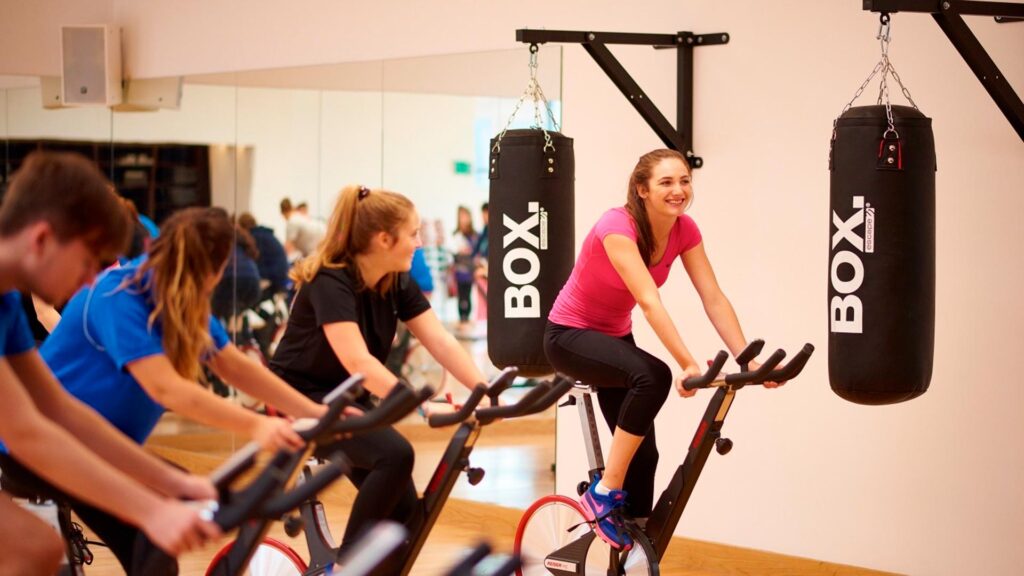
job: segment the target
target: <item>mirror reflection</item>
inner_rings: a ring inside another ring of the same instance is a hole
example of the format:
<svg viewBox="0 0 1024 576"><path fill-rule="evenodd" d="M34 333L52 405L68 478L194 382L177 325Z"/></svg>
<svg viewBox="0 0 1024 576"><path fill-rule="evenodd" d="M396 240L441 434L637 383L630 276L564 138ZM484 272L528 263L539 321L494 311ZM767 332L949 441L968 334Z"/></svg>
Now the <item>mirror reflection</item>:
<svg viewBox="0 0 1024 576"><path fill-rule="evenodd" d="M36 149L73 150L96 162L122 196L132 202L145 229L144 246L151 242L169 216L189 206L220 206L237 223L232 256L212 301L213 310L239 349L261 364L271 358L286 323L291 292L283 270L316 245L302 231L324 229L342 187L353 184L396 191L413 200L421 222L421 284L440 320L455 334L487 377L496 373L486 352L486 253L479 243L486 237L487 165L489 141L505 127L528 127L536 122L532 102L519 102L529 77L527 49L162 79L172 87L158 109L144 111L112 110L103 107L53 108L54 79L4 78L0 86L0 136L4 143L4 184L29 152ZM553 486L553 414L551 418L517 433L544 439L529 445L533 479L516 477L523 448L513 457L504 439L480 446L473 463L488 469L488 479L471 489L462 481L453 495L522 507ZM217 458L237 448L235 437L167 414L148 441L151 447L196 447ZM419 386L428 383L458 395L466 393L408 333L401 332L388 368ZM561 49L552 47L541 49L538 75L556 118L560 118ZM447 436L431 435L421 422L409 422L400 431L411 437L425 436L428 447L416 453L429 464ZM221 384L213 373L207 375L215 390L249 408L264 409L260 403ZM417 468L416 486L424 486L430 470ZM555 128L542 112L545 127Z"/></svg>

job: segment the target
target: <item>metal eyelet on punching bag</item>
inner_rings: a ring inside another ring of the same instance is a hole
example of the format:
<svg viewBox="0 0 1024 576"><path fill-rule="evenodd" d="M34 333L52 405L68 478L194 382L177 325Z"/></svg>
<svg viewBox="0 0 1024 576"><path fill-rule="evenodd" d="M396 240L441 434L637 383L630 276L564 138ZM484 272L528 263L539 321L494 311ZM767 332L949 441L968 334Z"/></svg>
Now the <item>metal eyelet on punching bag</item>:
<svg viewBox="0 0 1024 576"><path fill-rule="evenodd" d="M846 108L834 124L830 164L829 359L829 377L832 389L843 398L856 403L872 405L897 403L917 397L927 391L932 375L934 342L935 284L935 188L936 160L931 121L915 107L889 105L885 76L890 73L899 81L887 58L888 15L883 15L883 59L855 95L854 101L877 71L883 71L880 98L885 104Z"/></svg>
<svg viewBox="0 0 1024 576"><path fill-rule="evenodd" d="M531 48L531 81L508 121L510 125L526 96L533 96L536 128L509 130L508 126L491 141L489 207L490 211L487 302L488 310L488 353L493 364L500 368L517 365L522 376L539 376L553 372L542 349L546 320L555 299L571 272L574 262L574 156L572 139L554 131L544 129L540 116L541 100L557 130L557 125L536 79L536 45Z"/></svg>

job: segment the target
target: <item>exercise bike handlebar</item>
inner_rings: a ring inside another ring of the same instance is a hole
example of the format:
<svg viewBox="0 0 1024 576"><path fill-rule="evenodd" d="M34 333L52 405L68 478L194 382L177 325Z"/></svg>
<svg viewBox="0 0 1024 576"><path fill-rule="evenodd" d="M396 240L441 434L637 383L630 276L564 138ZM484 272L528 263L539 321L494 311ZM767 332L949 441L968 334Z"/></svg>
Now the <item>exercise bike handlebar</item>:
<svg viewBox="0 0 1024 576"><path fill-rule="evenodd" d="M407 415L423 402L429 400L434 394L433 388L425 385L420 391L415 391L405 384L398 382L378 407L359 416L352 416L334 423L324 433L331 436L354 433L363 432L391 425Z"/></svg>
<svg viewBox="0 0 1024 576"><path fill-rule="evenodd" d="M575 381L567 376L556 372L555 378L551 385L550 389L531 406L523 415L529 415L538 413L545 410L555 403L575 385Z"/></svg>
<svg viewBox="0 0 1024 576"><path fill-rule="evenodd" d="M486 385L481 383L476 385L468 398L462 406L456 412L441 414L431 414L428 419L429 426L433 428L441 428L459 423L467 419L476 408L479 403L487 393L488 389Z"/></svg>
<svg viewBox="0 0 1024 576"><path fill-rule="evenodd" d="M274 497L264 502L259 511L260 515L266 518L279 518L300 505L306 500L311 498L342 476L351 472L346 459L342 456L332 456L325 465L319 468L312 477L287 492Z"/></svg>
<svg viewBox="0 0 1024 576"><path fill-rule="evenodd" d="M814 350L814 346L807 342L802 348L786 365L779 369L773 371L765 378L767 381L780 382L784 382L793 379L800 374Z"/></svg>
<svg viewBox="0 0 1024 576"><path fill-rule="evenodd" d="M545 381L538 384L525 395L516 403L508 405L478 408L475 413L477 421L482 425L487 425L498 419L522 416L529 413L529 409L535 405L540 399L546 395L551 388L551 383Z"/></svg>
<svg viewBox="0 0 1024 576"><path fill-rule="evenodd" d="M786 356L785 350L777 349L760 367L752 371L747 371L725 375L724 380L725 384L730 385L742 385L754 383L762 383L770 373Z"/></svg>
<svg viewBox="0 0 1024 576"><path fill-rule="evenodd" d="M318 436L338 418L346 405L350 404L353 400L352 394L364 380L363 375L357 374L349 377L324 398L324 402L328 407L327 412L312 425L307 425L308 421L297 421L294 427L299 436L308 441ZM236 452L211 473L209 478L218 491L222 492L241 475L255 464L256 457L260 449L259 443L249 442L241 449Z"/></svg>
<svg viewBox="0 0 1024 576"><path fill-rule="evenodd" d="M700 376L688 378L683 384L684 389L691 390L707 387L715 380L728 358L728 354L724 351L719 351L715 358L705 373Z"/></svg>
<svg viewBox="0 0 1024 576"><path fill-rule="evenodd" d="M458 410L452 413L442 414L432 414L428 419L429 427L438 428L453 425L464 421L470 417L485 395L492 399L492 405L496 402L501 393L509 388L518 373L518 367L508 367L500 372L489 384L477 384L472 391L470 396Z"/></svg>
<svg viewBox="0 0 1024 576"><path fill-rule="evenodd" d="M801 373L814 350L814 346L808 343L782 368L776 369L786 355L785 351L781 349L776 350L757 370L745 371L708 379L707 375L712 373L725 353L720 351L714 363L705 375L701 376L699 380L692 378L688 379L683 385L685 389L690 390L701 388L728 386L741 387L747 385L758 385L767 382L784 382L793 379ZM763 347L763 340L754 340L736 359L743 366L748 365Z"/></svg>

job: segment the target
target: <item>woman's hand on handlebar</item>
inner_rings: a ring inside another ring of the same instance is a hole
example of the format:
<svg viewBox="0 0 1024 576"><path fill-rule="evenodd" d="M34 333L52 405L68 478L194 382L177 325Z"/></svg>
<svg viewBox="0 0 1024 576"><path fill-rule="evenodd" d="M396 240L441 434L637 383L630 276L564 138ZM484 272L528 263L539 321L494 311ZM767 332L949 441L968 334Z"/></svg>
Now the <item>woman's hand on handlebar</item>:
<svg viewBox="0 0 1024 576"><path fill-rule="evenodd" d="M140 527L154 544L169 555L176 556L182 553L200 548L207 541L218 538L222 535L218 526L212 522L202 519L199 512L180 502L165 499L143 523Z"/></svg>
<svg viewBox="0 0 1024 576"><path fill-rule="evenodd" d="M782 386L787 382L764 381L763 384L764 388L776 388ZM760 368L761 364L754 360L749 363L749 371L755 371Z"/></svg>
<svg viewBox="0 0 1024 576"><path fill-rule="evenodd" d="M282 418L272 417L259 417L251 436L264 450L272 451L280 449L300 449L306 444L299 435L294 431L290 422Z"/></svg>
<svg viewBox="0 0 1024 576"><path fill-rule="evenodd" d="M675 385L676 389L680 396L685 397L692 397L697 393L697 389L691 390L686 390L683 385L686 380L692 377L697 377L701 376L702 372L697 364L693 364L684 368L684 372L680 377L676 378Z"/></svg>
<svg viewBox="0 0 1024 576"><path fill-rule="evenodd" d="M216 500L218 497L218 492L209 478L185 473L183 475L176 492L173 496L185 500L201 501L206 500Z"/></svg>

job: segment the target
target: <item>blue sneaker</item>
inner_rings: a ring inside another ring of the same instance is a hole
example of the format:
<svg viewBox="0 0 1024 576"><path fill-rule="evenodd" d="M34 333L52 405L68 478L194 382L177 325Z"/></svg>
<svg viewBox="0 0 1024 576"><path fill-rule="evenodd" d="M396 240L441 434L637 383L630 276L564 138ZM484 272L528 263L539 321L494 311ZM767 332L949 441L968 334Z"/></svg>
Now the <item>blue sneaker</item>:
<svg viewBox="0 0 1024 576"><path fill-rule="evenodd" d="M625 551L631 549L633 542L631 537L626 531L620 512L627 495L623 490L611 490L608 495L599 494L595 490L598 482L594 481L582 497L580 501L586 520L594 524L594 528L597 535L614 549Z"/></svg>

